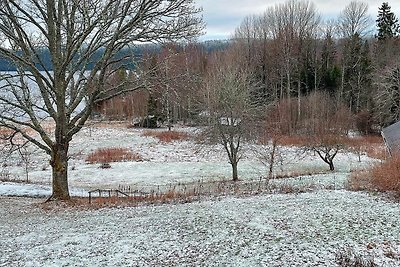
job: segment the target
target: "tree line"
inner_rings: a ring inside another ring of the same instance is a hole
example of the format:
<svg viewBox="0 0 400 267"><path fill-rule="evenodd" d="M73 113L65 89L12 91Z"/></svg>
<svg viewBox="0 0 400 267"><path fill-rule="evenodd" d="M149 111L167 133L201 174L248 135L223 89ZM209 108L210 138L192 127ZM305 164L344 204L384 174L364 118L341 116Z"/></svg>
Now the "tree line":
<svg viewBox="0 0 400 267"><path fill-rule="evenodd" d="M386 126L400 119L400 102L398 73L400 53L399 24L388 3L383 3L379 8L375 22L368 14L368 4L354 1L347 5L335 20L324 21L318 13L313 2L291 0L287 2L270 7L263 14L247 16L237 28L231 40L220 49L208 50L196 43L183 45L171 43L163 46L157 53L145 53L140 67L144 73L151 74L147 76L149 82L145 98L151 100L153 104L141 101L142 108L134 107L130 108L144 111L137 116L143 116L146 112L146 105L151 106L150 113L163 114L171 120L190 121L195 116L206 109L202 93L210 85L207 81L215 63L222 54L236 54L237 61L231 64L238 64L250 74L254 89L252 94L265 104L276 103L285 99L290 99L297 103L297 112L301 115L301 98L315 92L327 92L336 102L345 104L358 120L358 125L363 125L362 132L371 132L373 127ZM107 110L105 106L110 104L102 103L100 109ZM371 31L375 26L377 30L375 34ZM123 96L124 100L130 96ZM156 105L157 112L153 111Z"/></svg>

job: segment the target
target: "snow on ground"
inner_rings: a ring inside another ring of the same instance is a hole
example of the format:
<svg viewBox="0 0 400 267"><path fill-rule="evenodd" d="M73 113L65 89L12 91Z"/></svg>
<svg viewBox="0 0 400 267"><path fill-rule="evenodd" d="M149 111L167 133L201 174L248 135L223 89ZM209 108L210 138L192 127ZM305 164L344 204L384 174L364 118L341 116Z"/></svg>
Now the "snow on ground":
<svg viewBox="0 0 400 267"><path fill-rule="evenodd" d="M360 163L354 153L339 154L335 160L337 172L269 181L274 185L313 190L307 193L259 195L245 198L231 197L205 200L189 204L149 206L134 208L114 208L95 210L64 209L48 210L39 205L44 199L0 197L0 266L335 266L335 253L342 249L351 248L364 257L373 257L378 266L400 266L400 206L368 194L343 190L350 171L370 165L375 161L362 155ZM217 147L199 146L192 140L168 143L161 143L153 137L144 137L142 129L129 129L113 126L91 126L80 132L72 142L69 181L72 195L87 196L87 190L99 188L116 188L120 185L142 188L191 182L229 179L231 170L223 150ZM28 178L31 184L0 182L0 196L26 196L46 198L50 195L51 173L46 155L36 150L29 154ZM275 168L276 174L316 172L327 170L327 166L314 154L298 154L295 148L286 147ZM144 161L112 163L112 169L102 169L85 163L86 155L98 148L127 147L143 156ZM251 152L250 145L245 145L246 153L239 165L239 174L242 179L258 179L266 174L266 169ZM14 156L7 161L0 174L16 180L27 180L24 163ZM193 132L195 128L179 128L175 130Z"/></svg>
<svg viewBox="0 0 400 267"><path fill-rule="evenodd" d="M265 195L248 198L229 197L218 201L206 201L188 204L153 206L147 206L135 208L115 208L95 210L64 209L46 210L37 205L40 200L19 198L0 198L0 266L272 266L335 266L335 253L344 248L354 248L357 253L370 257L380 266L399 266L400 242L400 205L363 193L338 190L330 191L322 190L310 193Z"/></svg>
<svg viewBox="0 0 400 267"><path fill-rule="evenodd" d="M224 150L218 146L197 145L194 140L180 141L169 143L160 143L157 138L143 136L145 129L128 129L122 125L108 125L84 128L72 141L70 151L71 157L69 175L69 183L72 188L80 188L85 190L115 188L120 185L125 186L147 187L151 186L184 183L201 180L203 181L229 179L231 175L231 168ZM297 173L326 171L328 167L317 155L309 154L298 154L295 148L285 147L283 151L284 157L277 162L275 169L277 174ZM112 169L100 169L98 164L86 164L85 159L88 154L98 148L108 148L117 147L129 148L138 153L145 159L141 162L127 162L111 163ZM51 170L48 164L48 157L39 151L35 151L30 157L31 163L29 167L29 180L33 182L47 185L51 185ZM249 145L245 145L244 159L239 162L239 176L243 179L256 179L263 176L267 173L267 169L256 157ZM351 170L371 164L372 160L363 155L360 163L357 156L350 153L337 155L335 161L337 172L342 173L347 173ZM7 167L13 179L24 180L26 175L23 163L16 164L16 160ZM176 127L176 131L186 131L193 134L197 128L183 127ZM165 131L165 129L157 129L157 131Z"/></svg>
<svg viewBox="0 0 400 267"><path fill-rule="evenodd" d="M26 197L45 198L51 196L51 186L38 184L15 183L9 182L0 182L0 196L19 197ZM70 196L81 196L85 197L88 196L87 191L82 189L77 189L74 188L70 189Z"/></svg>

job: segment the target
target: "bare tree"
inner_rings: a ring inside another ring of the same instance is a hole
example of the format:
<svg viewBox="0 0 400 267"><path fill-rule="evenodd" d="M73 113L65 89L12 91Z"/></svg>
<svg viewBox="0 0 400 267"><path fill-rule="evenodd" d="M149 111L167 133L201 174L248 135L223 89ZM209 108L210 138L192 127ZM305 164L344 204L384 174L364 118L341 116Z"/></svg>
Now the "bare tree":
<svg viewBox="0 0 400 267"><path fill-rule="evenodd" d="M126 87L118 86L104 90L104 84L112 68L127 59L126 56L118 57L117 53L137 42L158 42L166 40L179 40L198 35L204 26L199 16L200 9L195 8L192 0L157 1L153 0L89 0L85 1L69 0L1 0L0 5L0 36L3 41L0 46L0 56L8 60L18 71L11 73L2 74L2 83L0 97L0 125L19 133L26 139L46 152L51 157L53 193L50 199L70 199L67 174L69 144L75 134L79 132L89 117L95 103L135 89L143 87L143 74L138 74L137 83ZM55 127L50 133L43 128L42 121L47 119L54 123ZM40 52L44 50L50 54L51 65L46 64ZM95 85L88 91L88 84Z"/></svg>
<svg viewBox="0 0 400 267"><path fill-rule="evenodd" d="M273 123L269 120L267 120L264 129L261 130L256 145L252 149L254 154L263 165L265 165L268 170L267 179L273 178L274 170L275 165L278 160L282 161L282 157L280 141L283 135L279 128L277 124ZM267 117L270 115L274 116L270 113L271 112L267 113Z"/></svg>
<svg viewBox="0 0 400 267"><path fill-rule="evenodd" d="M375 112L380 121L381 125L387 126L391 124L400 120L400 63L389 65L382 69L377 71L375 79L375 84L377 88L375 95Z"/></svg>
<svg viewBox="0 0 400 267"><path fill-rule="evenodd" d="M338 20L338 32L342 37L347 38L357 34L361 36L364 36L370 32L373 24L373 20L368 13L368 4L364 2L356 1L352 1L347 5L341 13Z"/></svg>
<svg viewBox="0 0 400 267"><path fill-rule="evenodd" d="M235 33L236 40L241 41L243 46L243 54L246 54L246 63L255 70L255 74L260 77L262 93L267 100L277 100L275 98L298 96L297 100L299 113L301 109L300 97L305 84L303 80L303 69L306 61L310 59L312 48L312 39L316 34L317 29L320 22L320 17L316 10L315 6L312 2L303 0L289 0L267 9L262 16L248 16L237 29Z"/></svg>
<svg viewBox="0 0 400 267"><path fill-rule="evenodd" d="M364 59L368 54L363 52L364 50L362 46L362 38L372 31L373 21L368 12L368 4L364 2L352 1L344 9L339 16L337 24L337 30L340 37L342 37L341 76L340 87L338 91L338 96L340 101L348 101L350 109L359 110L361 95L361 89L367 89L368 71L364 66L366 62Z"/></svg>
<svg viewBox="0 0 400 267"><path fill-rule="evenodd" d="M334 159L339 152L346 147L347 142L347 134L352 124L352 115L348 108L325 93L315 92L304 99L305 108L300 124L301 129L304 131L306 144L305 150L315 152L324 162L328 164L331 171L335 170L334 163Z"/></svg>
<svg viewBox="0 0 400 267"><path fill-rule="evenodd" d="M203 134L206 142L221 144L228 156L230 165L232 166L232 177L233 181L238 181L238 164L242 156L242 147L243 143L247 138L251 137L251 133L254 128L255 117L257 107L252 99L251 94L253 87L250 74L241 68L239 64L228 57L232 55L227 54L227 56L217 60L211 71L206 83L204 93L205 103L207 107L207 126Z"/></svg>

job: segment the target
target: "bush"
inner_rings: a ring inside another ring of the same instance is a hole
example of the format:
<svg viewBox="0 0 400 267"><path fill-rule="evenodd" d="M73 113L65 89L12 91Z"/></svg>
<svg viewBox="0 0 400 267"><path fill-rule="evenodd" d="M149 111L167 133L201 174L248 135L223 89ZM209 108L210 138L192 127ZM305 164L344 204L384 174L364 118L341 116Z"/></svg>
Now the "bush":
<svg viewBox="0 0 400 267"><path fill-rule="evenodd" d="M400 155L396 155L381 164L376 165L368 170L353 173L349 179L349 188L353 190L371 190L383 192L395 192L400 195Z"/></svg>
<svg viewBox="0 0 400 267"><path fill-rule="evenodd" d="M375 188L380 191L395 191L400 193L400 155L396 155L391 158L382 164L376 166L372 168L371 173L372 177L371 181L372 185Z"/></svg>
<svg viewBox="0 0 400 267"><path fill-rule="evenodd" d="M124 148L101 148L91 153L87 156L86 161L87 162L91 164L100 163L118 162L129 161L142 161L143 159L139 154L135 153L133 153L130 149Z"/></svg>
<svg viewBox="0 0 400 267"><path fill-rule="evenodd" d="M372 189L371 180L371 171L369 170L358 170L353 172L352 172L348 180L346 187L350 190L357 191L370 190Z"/></svg>
<svg viewBox="0 0 400 267"><path fill-rule="evenodd" d="M190 135L189 134L185 132L173 131L164 131L160 132L156 131L147 131L143 133L143 136L152 137L158 138L161 142L168 143L174 141L185 140L189 139Z"/></svg>

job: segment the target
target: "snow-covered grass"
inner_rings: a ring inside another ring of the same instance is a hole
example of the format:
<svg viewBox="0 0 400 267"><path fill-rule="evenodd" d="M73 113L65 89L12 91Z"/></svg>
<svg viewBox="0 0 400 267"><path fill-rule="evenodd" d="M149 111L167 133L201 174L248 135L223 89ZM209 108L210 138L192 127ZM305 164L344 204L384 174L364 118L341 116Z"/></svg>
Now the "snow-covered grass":
<svg viewBox="0 0 400 267"><path fill-rule="evenodd" d="M335 266L335 253L344 248L353 248L359 253L373 258L379 266L399 266L400 241L400 206L396 203L387 202L378 197L363 193L338 190L330 191L323 190L310 193L265 195L248 198L229 197L218 201L206 201L187 204L89 210L67 208L45 209L39 200L18 198L0 198L0 266Z"/></svg>
<svg viewBox="0 0 400 267"><path fill-rule="evenodd" d="M199 145L192 139L175 141L171 142L161 142L155 137L142 135L147 130L141 129L128 129L122 125L103 125L84 128L73 140L70 150L71 158L69 165L69 183L72 188L81 188L86 190L112 188L116 188L120 185L129 186L145 187L189 182L201 180L210 181L225 179L230 179L231 173L231 168L224 150L220 146ZM328 166L314 154L299 154L296 148L290 147L284 147L282 152L282 156L275 166L275 174L307 173L322 172L328 170ZM143 162L121 162L111 163L111 169L100 169L98 164L89 165L85 162L86 156L99 148L129 148L143 158ZM257 158L252 150L255 146L245 145L245 153L243 158L239 163L239 175L241 179L257 179L267 174L267 168ZM48 156L36 150L30 157L29 180L33 182L47 185L51 185L51 170L48 164ZM336 168L338 173L347 173L352 169L356 169L371 164L372 160L364 155L359 163L355 154L354 153L339 154L335 160ZM25 180L26 172L23 164L14 164L19 161L13 158L7 168L13 179ZM193 136L197 128L183 127L175 127L177 132L186 132ZM165 131L165 128L154 131Z"/></svg>
<svg viewBox="0 0 400 267"><path fill-rule="evenodd" d="M49 197L51 190L51 172L46 155L36 150L29 153L29 166L25 166L16 156L9 158L2 170L9 180L27 180L31 183L0 182L0 221L0 266L335 266L335 254L350 248L363 257L372 258L380 266L400 266L400 206L376 196L358 192L345 191L344 186L351 170L362 169L376 161L363 155L360 163L358 156L351 153L339 154L335 159L336 173L325 173L329 167L315 155L300 153L293 147L283 147L275 168L275 175L318 173L314 175L301 175L291 178L269 180L271 188L288 187L291 194L269 194L254 195L242 198L237 195L220 198L202 198L201 202L153 206L149 205L135 208L117 207L97 210L85 207L63 208L43 205L43 199L17 198L13 196ZM117 189L119 185L141 190L158 187L164 188L181 183L210 182L230 179L231 168L221 147L197 144L193 138L163 143L153 136L143 136L144 129L128 129L122 125L88 127L78 134L71 144L71 158L69 168L69 183L72 196L87 196L87 191L95 189ZM127 148L143 157L143 162L113 162L110 169L100 169L98 164L86 164L85 158L98 148ZM243 183L252 180L257 181L266 176L267 168L256 158L253 145L246 144L244 157L239 164L239 175ZM193 136L196 128L176 128Z"/></svg>

